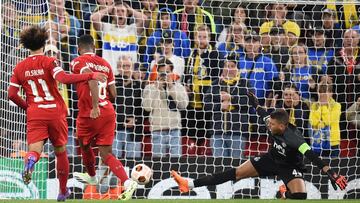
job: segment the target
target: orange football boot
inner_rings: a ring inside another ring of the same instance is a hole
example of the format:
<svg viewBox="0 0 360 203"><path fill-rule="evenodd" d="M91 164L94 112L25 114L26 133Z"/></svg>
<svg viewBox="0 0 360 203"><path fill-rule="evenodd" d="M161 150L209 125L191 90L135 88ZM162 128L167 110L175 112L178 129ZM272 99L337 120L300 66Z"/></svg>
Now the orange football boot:
<svg viewBox="0 0 360 203"><path fill-rule="evenodd" d="M185 193L189 192L188 180L180 176L176 171L172 170L171 173L171 175L177 183L180 191L181 193Z"/></svg>

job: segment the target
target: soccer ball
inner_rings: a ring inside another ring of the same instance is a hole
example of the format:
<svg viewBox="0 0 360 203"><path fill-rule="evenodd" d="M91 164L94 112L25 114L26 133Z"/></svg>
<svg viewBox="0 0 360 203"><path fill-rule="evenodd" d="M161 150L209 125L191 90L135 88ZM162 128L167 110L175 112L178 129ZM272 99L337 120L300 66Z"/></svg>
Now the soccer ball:
<svg viewBox="0 0 360 203"><path fill-rule="evenodd" d="M147 165L143 164L137 164L133 169L131 173L131 178L135 181L140 185L144 185L148 183L151 179L153 174L152 168L151 170Z"/></svg>

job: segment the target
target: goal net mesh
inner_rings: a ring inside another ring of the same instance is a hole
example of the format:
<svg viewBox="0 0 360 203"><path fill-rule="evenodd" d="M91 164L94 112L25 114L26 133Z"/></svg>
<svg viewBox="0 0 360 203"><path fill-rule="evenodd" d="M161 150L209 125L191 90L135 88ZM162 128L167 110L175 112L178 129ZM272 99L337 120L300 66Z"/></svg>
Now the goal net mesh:
<svg viewBox="0 0 360 203"><path fill-rule="evenodd" d="M195 179L213 173L236 167L248 159L265 153L273 145L264 123L248 103L246 92L253 91L259 99L260 104L269 112L283 107L289 114L290 122L298 128L311 147L335 170L348 178L349 186L345 191L334 190L328 178L314 165L305 160L306 168L303 172L309 199L332 199L359 198L360 190L359 152L360 104L360 60L358 56L360 34L359 17L359 3L355 1L278 1L156 0L119 1L115 0L79 0L75 1L55 0L0 0L1 7L0 70L0 199L16 198L27 199L55 199L59 191L55 168L56 164L53 146L47 142L29 185L22 183L23 158L27 151L26 136L26 113L8 99L7 91L14 66L30 54L19 43L20 32L28 25L38 25L48 30L49 38L44 49L45 54L57 58L64 70L71 74L70 62L78 56L77 41L80 36L90 33L95 39L96 53L108 61L114 73L117 96L114 103L117 121L113 146L113 154L120 159L129 175L136 164L145 162L153 171L153 177L147 185L139 187L133 198L166 199L230 199L235 198L274 199L282 181L276 176L246 179L214 186L196 188L188 194L181 194L170 176L170 170L178 170L183 176ZM68 186L72 192L70 198L83 199L116 199L123 189L115 175L97 158L97 175L100 181L99 185L86 185L73 178L73 172L85 172L76 135L76 123L78 112L78 101L75 85L58 84L59 89L68 108L69 131L67 150L70 163L70 172ZM166 60L172 63L172 73L168 75L158 62ZM162 85L161 80L171 80L171 85Z"/></svg>

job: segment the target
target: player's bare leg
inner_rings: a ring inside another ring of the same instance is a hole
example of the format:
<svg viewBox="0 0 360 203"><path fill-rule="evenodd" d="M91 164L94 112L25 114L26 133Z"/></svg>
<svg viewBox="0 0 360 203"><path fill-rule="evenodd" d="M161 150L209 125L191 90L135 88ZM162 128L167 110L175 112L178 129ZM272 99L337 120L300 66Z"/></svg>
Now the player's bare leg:
<svg viewBox="0 0 360 203"><path fill-rule="evenodd" d="M284 199L288 198L289 199L306 199L307 197L306 189L304 180L301 178L294 178L296 179L292 179L286 186L284 185L280 186L279 190L282 197Z"/></svg>
<svg viewBox="0 0 360 203"><path fill-rule="evenodd" d="M58 147L54 147L55 154L57 161L56 167L57 171L58 180L59 180L60 191L57 198L57 201L64 201L69 197L71 192L70 192L69 188L66 187L68 179L69 171L69 163L67 154L66 150L66 146L56 146Z"/></svg>
<svg viewBox="0 0 360 203"><path fill-rule="evenodd" d="M43 148L44 142L45 141L40 141L38 142L29 144L28 146L29 150L25 155L24 164L25 165L24 170L22 174L22 177L25 184L29 184L31 180L32 173L34 169L36 163L39 159Z"/></svg>
<svg viewBox="0 0 360 203"><path fill-rule="evenodd" d="M137 183L131 179L129 179L126 173L122 164L112 153L112 147L111 145L109 146L99 146L99 148L100 156L103 161L110 169L120 180L123 184L125 188L125 190L118 199L124 200L128 200L131 199L133 194L135 191L137 187Z"/></svg>
<svg viewBox="0 0 360 203"><path fill-rule="evenodd" d="M195 180L191 180L189 181L181 176L175 171L170 172L179 186L179 189L181 193L185 193L189 191L191 189L197 187L213 185L217 185L231 180L234 181L246 178L253 177L257 177L258 175L257 171L256 170L250 161L251 160L248 160L236 168L233 168L220 173L215 174L203 177Z"/></svg>

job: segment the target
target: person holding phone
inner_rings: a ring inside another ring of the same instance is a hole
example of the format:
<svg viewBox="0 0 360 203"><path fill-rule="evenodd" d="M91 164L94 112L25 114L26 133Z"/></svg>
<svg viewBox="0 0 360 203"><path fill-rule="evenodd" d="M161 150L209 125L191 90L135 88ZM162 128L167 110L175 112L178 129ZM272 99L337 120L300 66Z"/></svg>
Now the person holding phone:
<svg viewBox="0 0 360 203"><path fill-rule="evenodd" d="M174 82L173 71L174 66L170 60L162 57L157 63L157 75L156 80L145 87L143 94L142 104L145 111L150 112L149 120L150 122L150 129L152 137L152 149L153 157L157 157L166 156L168 152L170 156L180 157L182 153L181 140L181 116L179 110L184 109L188 106L189 100L187 92L184 86L177 82Z"/></svg>

